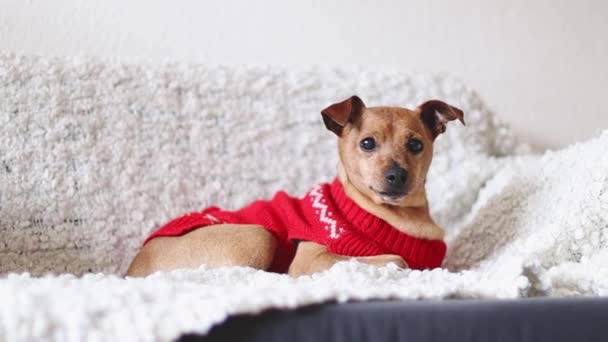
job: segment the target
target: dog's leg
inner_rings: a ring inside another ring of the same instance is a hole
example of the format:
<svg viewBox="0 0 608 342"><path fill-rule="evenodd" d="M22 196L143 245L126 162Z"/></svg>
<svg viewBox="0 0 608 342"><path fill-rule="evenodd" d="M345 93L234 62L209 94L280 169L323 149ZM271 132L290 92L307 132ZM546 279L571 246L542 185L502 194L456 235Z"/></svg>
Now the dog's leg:
<svg viewBox="0 0 608 342"><path fill-rule="evenodd" d="M271 266L277 245L276 238L263 227L255 225L244 225L221 224L193 230L181 236L173 237L159 237L150 241L145 245L134 259L127 272L127 276L144 276L159 271L168 271L180 268L196 268L203 264L211 266L246 266L266 270Z"/></svg>
<svg viewBox="0 0 608 342"><path fill-rule="evenodd" d="M353 257L344 256L328 252L327 247L313 242L300 242L297 249L296 254L289 268L288 273L292 276L297 276L311 274L323 271L328 269L336 263L340 261L344 261L352 259ZM371 265L382 266L392 262L402 268L407 268L407 264L403 258L397 255L384 255L361 257L354 257L357 261Z"/></svg>

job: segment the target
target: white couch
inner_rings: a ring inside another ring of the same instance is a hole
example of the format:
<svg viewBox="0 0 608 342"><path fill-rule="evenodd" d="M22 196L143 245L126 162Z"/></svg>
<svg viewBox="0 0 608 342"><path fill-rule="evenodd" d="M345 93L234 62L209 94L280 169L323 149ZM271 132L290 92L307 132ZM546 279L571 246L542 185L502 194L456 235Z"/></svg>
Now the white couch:
<svg viewBox="0 0 608 342"><path fill-rule="evenodd" d="M0 56L0 273L15 273L0 280L0 340L43 339L68 340L130 338L143 340L170 339L185 331L204 332L230 314L256 311L273 307L293 307L337 299L483 297L513 298L537 295L608 295L608 157L604 152L608 133L563 151L534 156L465 84L444 75L422 75L375 69L324 68L228 67L180 64L150 65L143 63L78 58L62 59L4 54ZM336 161L335 138L322 125L319 111L329 104L357 93L369 105L394 105L412 107L426 99L439 98L464 109L467 126L451 125L438 142L427 185L433 217L447 230L449 250L444 269L428 272L399 271L389 266L377 269L351 262L341 264L321 275L297 279L242 268L180 271L138 279L120 278L146 235L172 217L213 204L232 209L281 189L302 195L313 183L334 178Z"/></svg>

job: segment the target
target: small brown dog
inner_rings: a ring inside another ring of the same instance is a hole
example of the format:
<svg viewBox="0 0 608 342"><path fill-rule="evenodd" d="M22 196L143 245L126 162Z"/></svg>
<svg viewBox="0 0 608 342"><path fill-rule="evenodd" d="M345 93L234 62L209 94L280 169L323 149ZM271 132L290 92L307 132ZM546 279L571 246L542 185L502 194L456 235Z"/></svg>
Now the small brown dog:
<svg viewBox="0 0 608 342"><path fill-rule="evenodd" d="M457 119L464 124L463 111L438 100L427 101L413 110L396 107L366 107L360 97L354 96L321 111L325 126L339 137L339 153L338 178L331 184L316 185L303 199L294 199L280 191L271 201L258 201L236 212L227 212L213 206L200 213L193 213L174 220L153 234L133 261L128 271L128 276L143 276L156 271L167 271L180 268L195 268L203 264L214 266L247 266L259 269L286 272L294 276L313 273L328 269L337 262L355 257L360 262L375 265L383 265L392 262L401 267L424 268L439 267L445 255L444 231L434 223L430 216L424 185L433 154L433 143L436 137L445 131L447 122Z"/></svg>

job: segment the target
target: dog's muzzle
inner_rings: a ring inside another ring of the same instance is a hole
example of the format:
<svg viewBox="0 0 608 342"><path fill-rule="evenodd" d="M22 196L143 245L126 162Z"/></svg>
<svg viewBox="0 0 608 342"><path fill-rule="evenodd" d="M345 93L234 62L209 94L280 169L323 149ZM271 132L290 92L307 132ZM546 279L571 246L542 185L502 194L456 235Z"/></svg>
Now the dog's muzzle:
<svg viewBox="0 0 608 342"><path fill-rule="evenodd" d="M407 192L408 171L397 165L391 167L386 171L384 175L385 179L385 184L384 191L379 192L381 195L389 197L399 197L404 196Z"/></svg>

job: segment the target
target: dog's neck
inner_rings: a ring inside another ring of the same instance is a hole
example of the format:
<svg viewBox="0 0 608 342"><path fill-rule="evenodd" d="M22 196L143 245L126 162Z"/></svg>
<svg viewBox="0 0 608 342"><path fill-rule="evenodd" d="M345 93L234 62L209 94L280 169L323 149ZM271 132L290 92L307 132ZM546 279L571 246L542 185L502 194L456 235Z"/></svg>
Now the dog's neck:
<svg viewBox="0 0 608 342"><path fill-rule="evenodd" d="M430 216L428 205L424 188L415 193L409 194L412 198L411 205L406 207L398 207L394 206L377 204L361 192L351 183L345 170L341 163L338 164L338 177L342 184L345 192L347 196L363 209L375 216L380 218L391 225L396 229L413 237L436 240L443 239L444 235L444 230L435 224Z"/></svg>

